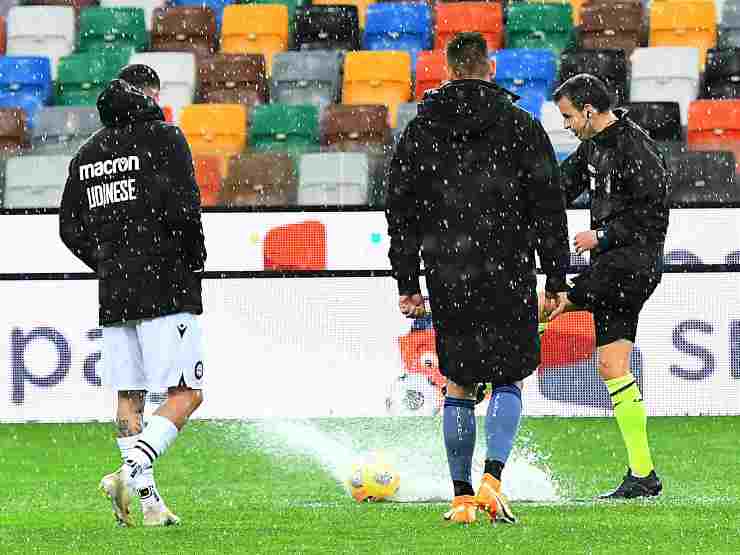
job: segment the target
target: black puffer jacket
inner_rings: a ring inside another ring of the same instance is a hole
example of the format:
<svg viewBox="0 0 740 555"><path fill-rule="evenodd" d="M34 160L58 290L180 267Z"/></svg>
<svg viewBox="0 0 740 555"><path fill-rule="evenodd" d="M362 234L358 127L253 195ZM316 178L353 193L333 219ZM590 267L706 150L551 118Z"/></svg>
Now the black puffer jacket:
<svg viewBox="0 0 740 555"><path fill-rule="evenodd" d="M566 210L553 149L540 123L512 103L512 94L489 82L459 79L428 93L419 107L419 115L409 123L398 144L389 168L386 217L391 241L389 256L400 294L419 292L420 249L424 260L434 323L438 336L474 337L482 329L485 335L470 345L464 339L454 345L438 341L438 354L453 375L459 358L453 350L471 349L480 369L479 381L492 381L488 374L495 366L510 376L517 372L531 373L540 361L537 338L535 249L547 275L547 290L565 291L565 271L568 260ZM459 369L467 375L477 370Z"/></svg>
<svg viewBox="0 0 740 555"><path fill-rule="evenodd" d="M584 190L591 189L591 228L605 230L605 236L600 243L600 248L592 252L592 260L619 270L659 272L669 217L669 211L665 202L669 176L664 159L647 133L631 120L623 108L615 111L618 120L589 140L583 141L577 150L561 165L561 178L569 201L576 199Z"/></svg>
<svg viewBox="0 0 740 555"><path fill-rule="evenodd" d="M114 80L98 98L98 108L104 127L83 145L71 163L60 211L60 236L67 247L97 274L99 281L100 323L105 325L123 321L151 318L184 311L198 314L202 312L201 287L198 271L203 269L206 257L200 213L200 200L189 147L180 129L164 122L162 111L152 99L120 80Z"/></svg>

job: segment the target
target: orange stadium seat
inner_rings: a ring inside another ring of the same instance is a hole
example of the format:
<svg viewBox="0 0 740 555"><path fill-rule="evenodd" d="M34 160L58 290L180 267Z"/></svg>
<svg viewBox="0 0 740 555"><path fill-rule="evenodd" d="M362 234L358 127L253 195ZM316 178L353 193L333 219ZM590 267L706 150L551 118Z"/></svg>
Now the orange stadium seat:
<svg viewBox="0 0 740 555"><path fill-rule="evenodd" d="M459 2L455 3L437 3L435 8L436 18L436 30L435 49L444 49L451 38L456 34L463 31L479 31L485 38L490 50L496 50L502 48L504 44L504 31L503 8L501 3L491 2Z"/></svg>
<svg viewBox="0 0 740 555"><path fill-rule="evenodd" d="M227 173L229 158L239 154L245 149L247 141L247 110L245 106L234 104L197 104L184 107L180 116L180 126L187 138L194 156L219 156L221 160L221 168L223 175Z"/></svg>
<svg viewBox="0 0 740 555"><path fill-rule="evenodd" d="M151 35L151 50L158 51L191 52L198 56L208 56L214 54L218 38L215 14L211 8L202 6L155 8L153 15Z"/></svg>
<svg viewBox="0 0 740 555"><path fill-rule="evenodd" d="M207 207L219 205L222 189L221 158L214 156L197 156L193 158L196 179L200 191L201 205Z"/></svg>
<svg viewBox="0 0 740 555"><path fill-rule="evenodd" d="M712 151L729 151L734 153L736 161L740 161L740 100L698 100L691 103L689 107L688 128L688 140L689 148L693 150ZM740 174L740 163L736 165L736 171Z"/></svg>
<svg viewBox="0 0 740 555"><path fill-rule="evenodd" d="M650 46L680 46L695 47L699 49L699 60L700 68L703 72L707 50L716 46L717 36L717 21L716 8L713 0L673 0L653 2L650 11L650 31L649 42Z"/></svg>
<svg viewBox="0 0 740 555"><path fill-rule="evenodd" d="M233 5L225 7L222 27L221 46L221 53L261 54L265 56L267 74L271 74L272 57L275 53L284 51L288 49L289 29L288 10L285 5L271 4L263 5Z"/></svg>
<svg viewBox="0 0 740 555"><path fill-rule="evenodd" d="M358 14L359 24L361 29L364 29L367 9L369 4L375 3L375 0L312 0L311 5L345 5L356 6Z"/></svg>
<svg viewBox="0 0 740 555"><path fill-rule="evenodd" d="M425 91L431 89L436 88L444 81L448 80L448 76L446 64L446 54L444 50L421 51L417 56L416 73L415 99L419 100L422 99Z"/></svg>
<svg viewBox="0 0 740 555"><path fill-rule="evenodd" d="M269 93L264 56L260 54L216 54L215 56L201 59L198 66L198 94L200 102L222 104L242 104L250 108L256 105L267 103Z"/></svg>
<svg viewBox="0 0 740 555"><path fill-rule="evenodd" d="M298 182L295 164L291 155L287 153L269 152L243 154L231 160L229 174L224 183L222 199L222 204L229 207L244 206L290 206L296 204Z"/></svg>
<svg viewBox="0 0 740 555"><path fill-rule="evenodd" d="M411 77L411 61L410 56L407 52L395 51L361 51L347 53L345 60L343 88L343 95L342 99L344 104L382 104L388 107L391 119L391 127L395 127L395 121L398 105L410 99Z"/></svg>

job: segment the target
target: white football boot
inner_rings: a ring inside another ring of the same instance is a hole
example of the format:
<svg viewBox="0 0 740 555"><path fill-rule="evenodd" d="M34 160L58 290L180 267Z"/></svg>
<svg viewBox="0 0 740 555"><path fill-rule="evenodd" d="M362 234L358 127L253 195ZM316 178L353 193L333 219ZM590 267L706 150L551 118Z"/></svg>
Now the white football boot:
<svg viewBox="0 0 740 555"><path fill-rule="evenodd" d="M134 526L131 518L130 509L131 497L129 489L121 475L121 468L115 472L104 476L100 482L99 489L108 497L111 502L113 513L119 526L126 527Z"/></svg>

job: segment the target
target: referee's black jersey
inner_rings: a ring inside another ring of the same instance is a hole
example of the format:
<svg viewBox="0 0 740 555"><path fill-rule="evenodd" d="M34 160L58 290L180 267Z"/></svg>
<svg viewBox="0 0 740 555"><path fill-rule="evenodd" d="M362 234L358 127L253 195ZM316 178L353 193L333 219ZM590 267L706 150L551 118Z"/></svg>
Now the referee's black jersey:
<svg viewBox="0 0 740 555"><path fill-rule="evenodd" d="M104 127L82 146L71 162L60 211L60 236L65 245L97 274L99 281L100 325L106 325L182 312L203 313L199 270L203 269L206 257L200 211L200 199L190 151L185 138L178 127L165 123L162 111L151 98L121 80L113 80L100 96L97 104Z"/></svg>

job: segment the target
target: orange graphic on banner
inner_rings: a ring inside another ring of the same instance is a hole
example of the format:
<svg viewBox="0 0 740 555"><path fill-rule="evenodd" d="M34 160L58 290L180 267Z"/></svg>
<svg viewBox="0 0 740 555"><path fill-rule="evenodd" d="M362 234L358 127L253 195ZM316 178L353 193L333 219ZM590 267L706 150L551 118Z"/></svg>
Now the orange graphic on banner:
<svg viewBox="0 0 740 555"><path fill-rule="evenodd" d="M325 270L327 266L327 247L326 230L324 224L319 221L310 220L293 224L288 224L271 229L265 236L263 251L264 270Z"/></svg>

